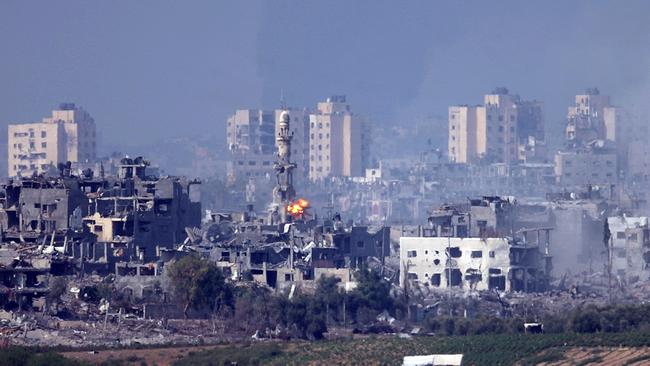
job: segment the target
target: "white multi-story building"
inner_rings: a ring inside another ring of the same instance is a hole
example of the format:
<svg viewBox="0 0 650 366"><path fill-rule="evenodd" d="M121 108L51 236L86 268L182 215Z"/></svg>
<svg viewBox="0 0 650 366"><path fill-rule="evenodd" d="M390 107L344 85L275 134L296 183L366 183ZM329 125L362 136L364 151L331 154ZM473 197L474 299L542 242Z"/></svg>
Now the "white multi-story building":
<svg viewBox="0 0 650 366"><path fill-rule="evenodd" d="M13 177L19 175L30 175L34 173L43 173L59 164L67 161L89 163L96 159L96 129L94 120L85 110L70 103L60 104L59 109L53 111L51 117L44 118L41 123L9 124L8 129L8 176Z"/></svg>
<svg viewBox="0 0 650 366"><path fill-rule="evenodd" d="M433 290L453 288L465 290L535 291L543 288L540 279L544 277L547 270L544 258L537 245L528 246L522 242L514 243L507 238L451 237L438 236L434 237L400 237L400 284L408 283L419 286L426 286Z"/></svg>

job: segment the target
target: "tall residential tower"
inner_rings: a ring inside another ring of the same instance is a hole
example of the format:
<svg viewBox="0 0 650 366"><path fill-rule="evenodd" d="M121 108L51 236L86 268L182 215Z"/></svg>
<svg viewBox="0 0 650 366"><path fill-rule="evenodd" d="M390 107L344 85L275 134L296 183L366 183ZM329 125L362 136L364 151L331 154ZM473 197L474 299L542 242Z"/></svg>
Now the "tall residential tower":
<svg viewBox="0 0 650 366"><path fill-rule="evenodd" d="M52 116L45 118L40 122L20 124L9 124L8 129L8 176L27 175L43 173L60 163L71 162L93 162L96 158L96 129L94 120L86 111L72 103L64 103L52 112Z"/></svg>

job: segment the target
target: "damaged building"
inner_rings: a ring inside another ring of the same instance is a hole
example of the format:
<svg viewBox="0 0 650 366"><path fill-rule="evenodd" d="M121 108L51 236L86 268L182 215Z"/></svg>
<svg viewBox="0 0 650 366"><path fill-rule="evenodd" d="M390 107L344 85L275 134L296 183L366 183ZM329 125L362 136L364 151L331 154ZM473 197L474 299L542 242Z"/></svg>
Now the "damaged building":
<svg viewBox="0 0 650 366"><path fill-rule="evenodd" d="M98 175L88 169L78 176L71 175L70 163L59 166L59 176L39 176L15 178L0 188L0 223L3 245L9 245L33 256L41 256L47 260L46 272L57 275L76 273L116 273L118 263L156 264L162 249L173 249L187 238L186 227L201 226L201 210L198 186L200 182L178 177L159 177L153 174L147 161L140 157L134 159L122 158L117 177L105 177L101 168Z"/></svg>
<svg viewBox="0 0 650 366"><path fill-rule="evenodd" d="M629 217L622 215L607 218L607 224L611 234L609 243L612 274L626 283L634 283L640 281L648 281L650 278L650 230L647 217Z"/></svg>
<svg viewBox="0 0 650 366"><path fill-rule="evenodd" d="M92 246L85 251L86 259L108 263L135 260L147 262L154 261L159 257L161 249L173 249L175 244L181 244L186 238L185 228L200 226L201 216L200 196L198 186L200 182L177 177L158 177L148 174L147 168L150 164L142 158L131 159L125 158L119 168L118 178L107 186L89 195L88 215L83 218L84 226L96 239Z"/></svg>
<svg viewBox="0 0 650 366"><path fill-rule="evenodd" d="M242 279L247 277L274 288L283 288L292 283L317 280L323 275L338 277L343 284L352 281L352 271L376 262L383 263L384 259L390 255L389 227L372 228L365 226L349 226L342 223L339 217L319 223L315 220L299 220L279 225L267 225L249 213L240 215L234 214L215 214L216 221L198 234L193 247L207 250L211 259L229 276L234 279Z"/></svg>
<svg viewBox="0 0 650 366"><path fill-rule="evenodd" d="M421 285L433 288L453 288L465 290L489 290L535 292L545 290L548 285L551 268L551 257L548 251L551 229L544 227L529 229L523 228L515 230L514 201L499 197L484 197L480 199L471 199L468 204L456 205L446 205L432 212L429 222L429 228L421 230L421 236L400 238L400 283Z"/></svg>

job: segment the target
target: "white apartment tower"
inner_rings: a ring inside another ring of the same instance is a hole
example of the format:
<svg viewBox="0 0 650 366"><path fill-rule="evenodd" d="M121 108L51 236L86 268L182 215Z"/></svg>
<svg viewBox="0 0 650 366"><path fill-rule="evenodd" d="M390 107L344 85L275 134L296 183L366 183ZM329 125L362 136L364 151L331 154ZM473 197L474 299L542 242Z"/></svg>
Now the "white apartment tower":
<svg viewBox="0 0 650 366"><path fill-rule="evenodd" d="M72 103L62 103L57 110L52 111L52 116L44 118L42 122L18 124L9 124L8 129L8 177L45 173L48 169L55 167L60 163L71 162L93 162L96 158L96 129L94 120L86 111Z"/></svg>
<svg viewBox="0 0 650 366"><path fill-rule="evenodd" d="M325 101L318 103L317 111L309 116L309 179L314 181L333 176L344 176L348 177L363 176L368 165L369 153L369 127L363 117L352 113L345 96L332 96Z"/></svg>

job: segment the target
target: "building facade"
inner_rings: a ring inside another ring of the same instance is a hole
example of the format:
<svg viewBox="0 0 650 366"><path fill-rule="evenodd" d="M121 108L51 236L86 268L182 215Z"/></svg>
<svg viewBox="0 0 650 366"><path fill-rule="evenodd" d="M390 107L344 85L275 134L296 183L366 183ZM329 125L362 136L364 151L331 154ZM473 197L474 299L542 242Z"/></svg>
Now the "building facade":
<svg viewBox="0 0 650 366"><path fill-rule="evenodd" d="M647 281L650 277L650 230L647 217L637 217L615 216L607 218L607 222L611 235L610 243L612 274L616 276L620 279L628 283L633 283L639 281Z"/></svg>
<svg viewBox="0 0 650 366"><path fill-rule="evenodd" d="M582 186L590 184L613 184L617 182L617 158L616 154L608 152L603 152L599 153L591 151L559 151L555 157L555 173L557 183L564 186Z"/></svg>
<svg viewBox="0 0 650 366"><path fill-rule="evenodd" d="M291 119L292 149L292 160L297 164L296 171L296 178L306 178L309 167L309 111L305 109L296 109L290 108L285 110L281 109L274 110L242 109L236 110L234 114L228 118L226 128L227 142L231 156L227 168L228 174L233 177L245 179L252 178L269 177L274 174L273 163L276 158L277 143L276 138L279 131L281 113L286 111Z"/></svg>
<svg viewBox="0 0 650 366"><path fill-rule="evenodd" d="M365 170L369 164L369 127L364 118L351 112L349 104L347 104L345 96L332 96L325 101L318 103L317 111L309 116L309 178L314 181L333 176L343 176L347 177L364 176Z"/></svg>
<svg viewBox="0 0 650 366"><path fill-rule="evenodd" d="M472 163L482 161L511 164L521 162L542 162L545 157L544 127L543 120L542 103L535 101L524 101L517 95L511 95L506 88L497 88L490 94L485 95L483 105L475 106L449 106L449 123L448 154L450 161L458 163Z"/></svg>
<svg viewBox="0 0 650 366"><path fill-rule="evenodd" d="M567 143L569 147L580 147L594 140L602 140L612 143L623 140L623 136L624 132L621 127L620 120L620 109L611 105L609 96L601 95L597 88L591 88L586 90L584 94L575 95L575 105L568 108L567 118L566 135Z"/></svg>
<svg viewBox="0 0 650 366"><path fill-rule="evenodd" d="M226 127L228 147L231 155L228 167L228 175L234 178L268 177L273 171L273 162L275 158L275 115L273 111L253 109L238 109L232 116L228 118Z"/></svg>
<svg viewBox="0 0 650 366"><path fill-rule="evenodd" d="M516 205L514 199L488 196L477 199L470 199L468 204L444 205L432 211L429 218L429 227L422 229L418 237L403 237L399 238L400 256L400 283L405 287L412 286L426 286L432 289L489 290L512 291L542 291L548 284L551 267L551 257L548 251L550 243L550 228L544 227L533 228L519 227L515 219Z"/></svg>
<svg viewBox="0 0 650 366"><path fill-rule="evenodd" d="M39 174L44 173L62 163L69 161L89 163L96 159L96 129L94 120L85 110L70 103L60 104L59 109L53 111L51 117L44 118L41 123L9 124L8 129L8 176Z"/></svg>
<svg viewBox="0 0 650 366"><path fill-rule="evenodd" d="M575 105L568 108L567 123L565 130L565 150L556 152L555 159L555 172L557 182L562 185L613 184L619 180L619 169L624 171L627 165L628 149L626 143L628 139L621 123L621 109L611 106L609 96L601 95L597 88L586 89L584 94L575 95Z"/></svg>

